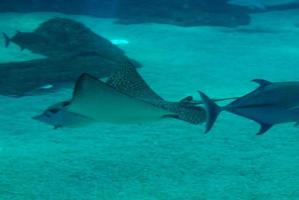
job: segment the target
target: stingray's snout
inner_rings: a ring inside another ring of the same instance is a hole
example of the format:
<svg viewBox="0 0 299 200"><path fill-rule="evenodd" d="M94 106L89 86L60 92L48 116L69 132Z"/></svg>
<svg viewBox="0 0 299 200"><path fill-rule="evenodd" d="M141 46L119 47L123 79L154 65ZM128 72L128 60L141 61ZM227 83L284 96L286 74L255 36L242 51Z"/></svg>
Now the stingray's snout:
<svg viewBox="0 0 299 200"><path fill-rule="evenodd" d="M48 117L43 114L38 115L34 116L33 115L32 119L42 122L46 122L48 118Z"/></svg>

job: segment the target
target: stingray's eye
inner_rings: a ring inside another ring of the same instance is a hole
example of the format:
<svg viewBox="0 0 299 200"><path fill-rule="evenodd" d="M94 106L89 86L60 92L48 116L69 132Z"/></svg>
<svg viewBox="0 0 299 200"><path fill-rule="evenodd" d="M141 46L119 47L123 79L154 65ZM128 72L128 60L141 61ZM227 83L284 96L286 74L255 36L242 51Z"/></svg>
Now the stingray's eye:
<svg viewBox="0 0 299 200"><path fill-rule="evenodd" d="M54 108L50 109L47 111L50 112L53 114L57 113L60 109Z"/></svg>
<svg viewBox="0 0 299 200"><path fill-rule="evenodd" d="M63 127L62 125L56 125L53 127L55 130Z"/></svg>
<svg viewBox="0 0 299 200"><path fill-rule="evenodd" d="M66 101L62 103L62 106L65 107L69 105L70 105L70 101Z"/></svg>

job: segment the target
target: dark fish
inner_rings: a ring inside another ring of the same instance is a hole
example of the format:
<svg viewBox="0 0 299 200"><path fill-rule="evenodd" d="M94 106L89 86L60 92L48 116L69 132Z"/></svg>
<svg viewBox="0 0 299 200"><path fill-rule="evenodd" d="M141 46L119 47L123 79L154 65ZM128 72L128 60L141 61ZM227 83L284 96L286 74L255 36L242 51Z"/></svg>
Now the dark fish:
<svg viewBox="0 0 299 200"><path fill-rule="evenodd" d="M4 38L5 42L5 46L6 48L9 47L10 43L12 42L19 46L21 50L27 49L35 53L41 54L40 48L42 47L46 49L47 47L48 49L49 41L49 40L43 36L35 33L29 32L22 32L18 31L13 37L9 38L9 36L5 33L3 33Z"/></svg>
<svg viewBox="0 0 299 200"><path fill-rule="evenodd" d="M204 93L200 92L201 97L207 111L207 115L206 132L208 132L212 127L217 117L221 111L227 111L247 118L255 121L261 125L260 129L257 134L260 135L264 133L270 129L273 125L281 123L292 122L299 122L299 82L274 82L274 83L264 80L260 79L256 79L252 81L254 81L260 85L257 89L241 97L227 105L223 107L218 106L207 96Z"/></svg>

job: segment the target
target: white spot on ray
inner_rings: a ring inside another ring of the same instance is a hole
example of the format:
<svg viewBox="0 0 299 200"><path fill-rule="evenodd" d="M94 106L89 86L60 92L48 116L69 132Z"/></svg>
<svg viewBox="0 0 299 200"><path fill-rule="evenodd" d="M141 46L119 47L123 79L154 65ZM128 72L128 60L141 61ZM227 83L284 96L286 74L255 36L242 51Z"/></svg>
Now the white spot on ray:
<svg viewBox="0 0 299 200"><path fill-rule="evenodd" d="M112 39L111 42L116 45L125 45L129 44L129 41L125 39Z"/></svg>

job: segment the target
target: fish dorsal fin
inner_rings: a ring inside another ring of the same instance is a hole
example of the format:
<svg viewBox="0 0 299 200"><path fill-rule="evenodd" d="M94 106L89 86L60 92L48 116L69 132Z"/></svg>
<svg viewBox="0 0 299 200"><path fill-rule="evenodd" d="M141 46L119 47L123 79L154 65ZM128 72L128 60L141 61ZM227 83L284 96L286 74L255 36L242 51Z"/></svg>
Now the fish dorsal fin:
<svg viewBox="0 0 299 200"><path fill-rule="evenodd" d="M255 135L261 135L268 131L273 125L274 124L272 124L258 123L260 124L260 128L258 133Z"/></svg>
<svg viewBox="0 0 299 200"><path fill-rule="evenodd" d="M139 74L136 69L132 66L128 64L129 65L124 65L122 66L114 73L112 75L107 81L106 83L118 91L125 94L139 99L146 100L163 101L163 99L151 89L148 85Z"/></svg>
<svg viewBox="0 0 299 200"><path fill-rule="evenodd" d="M181 103L185 103L188 102L186 103L191 102L193 101L193 97L192 96L188 96L184 98L179 101Z"/></svg>
<svg viewBox="0 0 299 200"><path fill-rule="evenodd" d="M261 86L259 87L263 87L273 84L271 82L263 79L253 79L252 81L259 84Z"/></svg>

